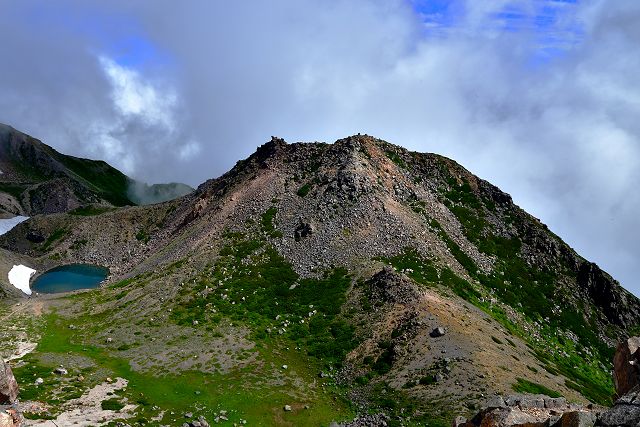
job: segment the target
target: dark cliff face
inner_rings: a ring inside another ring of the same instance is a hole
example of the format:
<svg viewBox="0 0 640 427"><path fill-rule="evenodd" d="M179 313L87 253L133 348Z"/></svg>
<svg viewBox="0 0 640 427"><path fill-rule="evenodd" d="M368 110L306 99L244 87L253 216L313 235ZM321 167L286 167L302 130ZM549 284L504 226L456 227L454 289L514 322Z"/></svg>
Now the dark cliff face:
<svg viewBox="0 0 640 427"><path fill-rule="evenodd" d="M609 275L603 271L594 263L585 261L580 266L577 273L577 282L579 286L587 292L590 298L596 306L600 308L608 320L613 324L626 328L637 325L640 317L640 308L637 303L637 298L626 291Z"/></svg>

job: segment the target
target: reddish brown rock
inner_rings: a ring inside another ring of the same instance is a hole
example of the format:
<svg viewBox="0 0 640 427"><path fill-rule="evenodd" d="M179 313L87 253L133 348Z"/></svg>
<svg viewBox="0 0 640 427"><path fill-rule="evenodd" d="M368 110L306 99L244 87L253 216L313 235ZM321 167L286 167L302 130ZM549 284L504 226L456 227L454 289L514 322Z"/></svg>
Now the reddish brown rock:
<svg viewBox="0 0 640 427"><path fill-rule="evenodd" d="M622 342L618 346L613 360L614 368L614 382L617 395L622 396L629 392L640 383L640 337L632 337Z"/></svg>
<svg viewBox="0 0 640 427"><path fill-rule="evenodd" d="M17 399L18 395L18 385L12 372L11 367L0 358L0 404L10 404L14 403Z"/></svg>
<svg viewBox="0 0 640 427"><path fill-rule="evenodd" d="M0 427L22 427L24 419L21 414L20 414L14 410L10 409L5 411L0 411Z"/></svg>

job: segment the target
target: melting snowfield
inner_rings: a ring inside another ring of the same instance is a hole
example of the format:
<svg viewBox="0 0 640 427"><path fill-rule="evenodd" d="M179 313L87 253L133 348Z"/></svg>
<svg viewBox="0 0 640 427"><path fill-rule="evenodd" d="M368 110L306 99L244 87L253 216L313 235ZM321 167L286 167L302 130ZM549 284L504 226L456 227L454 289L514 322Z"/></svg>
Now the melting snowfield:
<svg viewBox="0 0 640 427"><path fill-rule="evenodd" d="M29 219L29 217L21 216L17 216L12 218L6 219L0 219L0 235L2 235L6 233L20 223Z"/></svg>
<svg viewBox="0 0 640 427"><path fill-rule="evenodd" d="M30 279L37 271L33 269L22 265L14 265L12 269L9 271L8 276L9 281L12 285L26 294L31 295L30 283Z"/></svg>

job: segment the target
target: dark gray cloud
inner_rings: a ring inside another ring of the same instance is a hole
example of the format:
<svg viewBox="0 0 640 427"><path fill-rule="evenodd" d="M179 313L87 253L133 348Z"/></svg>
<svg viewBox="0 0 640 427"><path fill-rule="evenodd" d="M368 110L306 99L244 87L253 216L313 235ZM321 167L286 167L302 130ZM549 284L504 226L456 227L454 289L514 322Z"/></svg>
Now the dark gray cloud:
<svg viewBox="0 0 640 427"><path fill-rule="evenodd" d="M354 133L368 133L415 150L437 152L451 157L512 194L516 202L547 224L586 257L599 263L635 293L640 294L635 258L640 254L640 233L636 219L640 206L640 194L634 192L640 169L640 86L635 82L640 72L640 3L597 0L575 3L555 1L452 1L454 16L440 26L433 13L425 26L424 15L415 11L416 2L370 0L219 2L195 0L182 4L167 0L140 2L112 1L108 2L62 1L50 6L49 2L27 0L4 4L0 19L0 57L0 119L43 139L65 153L104 158L136 177L150 181L182 181L193 185L221 174L273 134L291 141L332 140ZM554 10L553 14L541 15L539 10Z"/></svg>

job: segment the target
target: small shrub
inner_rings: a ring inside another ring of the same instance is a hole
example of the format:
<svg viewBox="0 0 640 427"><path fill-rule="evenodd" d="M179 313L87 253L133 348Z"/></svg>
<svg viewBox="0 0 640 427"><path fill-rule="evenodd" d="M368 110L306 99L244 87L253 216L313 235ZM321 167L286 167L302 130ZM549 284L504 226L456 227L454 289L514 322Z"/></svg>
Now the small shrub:
<svg viewBox="0 0 640 427"><path fill-rule="evenodd" d="M562 397L562 395L558 392L550 389L544 386L527 380L522 378L517 378L517 383L512 386L513 390L520 393L537 394L541 394L546 395L550 397Z"/></svg>
<svg viewBox="0 0 640 427"><path fill-rule="evenodd" d="M124 408L125 405L116 398L112 398L101 402L101 407L103 410L118 411Z"/></svg>
<svg viewBox="0 0 640 427"><path fill-rule="evenodd" d="M298 189L297 194L297 195L301 197L305 197L310 191L311 189L311 185L307 184L305 184Z"/></svg>

